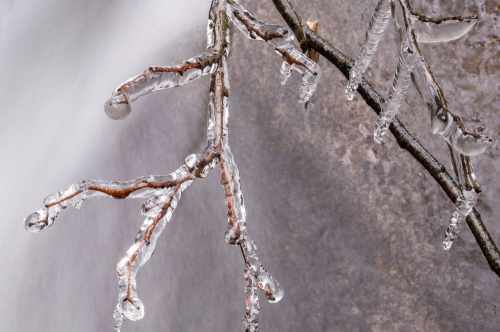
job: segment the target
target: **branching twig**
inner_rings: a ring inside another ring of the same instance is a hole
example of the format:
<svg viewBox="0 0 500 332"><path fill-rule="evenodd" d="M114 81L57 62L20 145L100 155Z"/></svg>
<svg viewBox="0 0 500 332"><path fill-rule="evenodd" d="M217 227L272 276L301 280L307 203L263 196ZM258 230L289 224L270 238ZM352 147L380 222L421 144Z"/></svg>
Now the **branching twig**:
<svg viewBox="0 0 500 332"><path fill-rule="evenodd" d="M396 139L400 147L408 151L428 172L438 183L448 196L452 202L456 204L462 195L461 189L457 183L449 173L444 165L439 162L420 142L417 138L412 135L400 121L396 118L390 125L390 131ZM491 269L500 277L500 253L496 245L483 222L482 222L480 213L475 209L466 218L467 223L483 253ZM316 50L330 62L338 68L347 79L349 79L349 74L353 64L353 60L347 56L329 42L309 29L304 28L307 46ZM376 114L380 114L385 101L377 91L372 87L370 83L363 79L358 89L361 96L367 104ZM303 26L294 9L288 0L273 0L274 5L290 28L297 34L301 34L299 27Z"/></svg>

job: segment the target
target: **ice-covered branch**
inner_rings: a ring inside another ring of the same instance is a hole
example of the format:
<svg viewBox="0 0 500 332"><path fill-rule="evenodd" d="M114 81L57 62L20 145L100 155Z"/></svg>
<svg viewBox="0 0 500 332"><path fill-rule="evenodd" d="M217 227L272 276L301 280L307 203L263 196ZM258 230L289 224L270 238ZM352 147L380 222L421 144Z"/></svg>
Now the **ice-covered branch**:
<svg viewBox="0 0 500 332"><path fill-rule="evenodd" d="M285 84L291 75L292 70L297 72L302 75L302 82L299 93L299 101L306 104L311 98L315 92L320 78L320 69L319 65L308 57L293 44L295 39L293 33L287 29L279 25L266 23L256 18L255 15L243 7L236 0L230 0L228 3L228 13L232 23L245 35L250 39L267 41L283 59L281 70L282 84Z"/></svg>
<svg viewBox="0 0 500 332"><path fill-rule="evenodd" d="M420 142L417 138L413 136L401 122L396 118L391 124L389 129L398 142L399 146L412 155L428 172L432 176L445 192L454 204L462 195L462 190L443 164L438 161ZM329 42L309 29L303 27L300 18L288 0L272 0L280 14L296 35L305 34L306 38L305 43L316 50L341 71L344 76L348 78L354 61ZM471 213L467 216L466 221L491 269L500 277L500 252L482 220L480 213L473 208ZM382 113L382 106L385 102L381 95L363 78L358 91L369 107L377 114Z"/></svg>
<svg viewBox="0 0 500 332"><path fill-rule="evenodd" d="M141 208L145 219L132 245L117 265L116 270L118 278L118 301L113 314L115 330L120 331L124 318L134 321L144 317L144 305L138 295L136 277L141 267L149 261L156 247L157 241L166 225L172 218L181 198L182 193L197 179L206 177L211 170L219 163L221 181L225 195L229 228L225 237L227 243L239 246L244 260L245 298L244 329L249 332L259 332L257 316L260 310L257 293L259 288L270 302L277 302L283 297L283 291L275 280L263 267L258 258L255 245L249 236L246 226L246 213L240 181L239 171L228 141L229 99L229 72L227 59L231 52L230 23L241 22L237 20L230 21L228 15L235 15L252 29L260 32L263 39L283 38L282 33L289 33L286 29L276 28L275 32L270 31L275 28L268 25L258 26L250 13L240 14L232 10L225 0L213 0L210 8L207 29L207 51L176 66L164 67L157 66L148 68L145 72L129 80L116 89L111 98L105 103L105 111L112 119L122 119L131 112L131 103L140 97L161 90L186 84L205 75L210 75L207 135L207 146L201 153L189 155L177 170L166 176L147 176L128 181L83 181L45 199L43 208L28 216L25 221L26 228L31 231L38 232L52 225L60 211L70 206L79 208L85 199L96 196L106 196L118 199L135 198L146 199Z"/></svg>
<svg viewBox="0 0 500 332"><path fill-rule="evenodd" d="M131 103L141 97L162 90L181 86L189 83L203 76L209 75L215 71L220 56L219 52L213 50L201 54L185 61L184 63L179 65L166 67L162 66L154 66L150 67L140 74L128 80L119 86L105 104L105 111L107 115L113 119L124 119L131 111Z"/></svg>
<svg viewBox="0 0 500 332"><path fill-rule="evenodd" d="M193 179L193 174L188 174L184 177L179 177L174 173L166 176L159 176L151 175L128 181L113 181L91 180L84 180L77 184L73 184L66 189L45 198L44 203L44 207L28 216L25 220L26 229L33 232L39 232L52 225L61 211L71 206L76 208L80 208L82 203L89 198L99 196L108 196L116 199L135 198L146 198L152 195L159 190L171 188Z"/></svg>

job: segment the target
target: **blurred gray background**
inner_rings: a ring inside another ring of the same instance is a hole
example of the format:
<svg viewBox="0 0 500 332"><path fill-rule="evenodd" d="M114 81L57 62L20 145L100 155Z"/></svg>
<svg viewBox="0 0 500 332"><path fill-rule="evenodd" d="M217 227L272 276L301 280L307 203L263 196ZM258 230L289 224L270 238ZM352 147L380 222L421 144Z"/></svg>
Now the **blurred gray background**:
<svg viewBox="0 0 500 332"><path fill-rule="evenodd" d="M208 80L150 96L134 104L134 113L124 121L112 121L103 114L102 104L118 84L152 64L176 64L204 49L208 0L102 1L98 0L46 1L0 0L0 137L1 169L0 278L0 332L110 331L116 294L115 264L130 245L141 222L137 201L88 200L80 211L66 210L55 227L37 236L24 231L22 218L40 207L43 197L84 178L127 179L149 174L167 174L178 166L186 155L204 147ZM285 88L279 86L280 59L269 47L236 34L231 62L232 84L231 143L239 163L249 215L249 229L258 244L263 261L285 288L286 296L280 304L262 304L262 331L500 331L500 279L492 273L468 229L464 229L450 253L441 249L442 236L453 207L438 186L410 156L398 149L392 137L381 147L371 141L375 117L362 101L347 103L343 93L345 81L337 70L322 60L323 75L313 108L305 112L297 102L298 77L294 76ZM184 196L173 221L165 230L155 255L138 276L139 289L146 306L145 320L125 324L123 331L239 331L243 312L243 266L238 250L223 243L226 225L223 195L216 171L209 178L194 185ZM483 20L466 38L444 45L422 47L447 95L452 109L463 116L471 127L484 124L496 138L500 133L500 85L499 1L486 0ZM294 0L299 12L306 18L320 19L322 34L351 56L357 52L376 1ZM484 190L478 206L494 238L500 243L500 152L497 145L474 162ZM441 160L447 161L447 147L430 134L428 115L413 90L403 108L402 118ZM382 93L388 91L397 58L396 36L391 26L369 76ZM435 2L443 14L456 15L478 11L473 1L441 1L416 4L430 11ZM281 22L270 1L241 1L265 20Z"/></svg>

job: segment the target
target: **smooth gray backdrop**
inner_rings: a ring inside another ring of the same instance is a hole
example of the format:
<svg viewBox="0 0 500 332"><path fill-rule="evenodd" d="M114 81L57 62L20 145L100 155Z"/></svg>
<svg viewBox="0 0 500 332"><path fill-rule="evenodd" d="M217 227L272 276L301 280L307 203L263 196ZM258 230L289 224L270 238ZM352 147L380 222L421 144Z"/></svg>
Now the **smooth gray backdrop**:
<svg viewBox="0 0 500 332"><path fill-rule="evenodd" d="M52 229L36 235L23 231L23 217L40 207L43 197L84 178L127 179L149 174L165 174L179 166L185 156L204 146L208 80L151 96L134 104L134 113L124 121L112 121L105 116L101 106L118 83L154 64L175 64L203 50L208 0L101 1L97 0L0 0L0 171L0 203L2 214L0 231L0 331L27 332L110 331L116 294L115 264L130 245L142 220L138 212L139 202L103 200L87 201L81 211L66 211ZM306 112L297 102L298 77L294 76L286 87L279 87L280 58L266 45L235 34L231 63L232 83L231 144L240 167L249 218L249 229L259 246L261 258L285 288L286 296L280 304L262 304L261 324L264 332L341 331L500 331L500 280L491 272L467 228L449 253L441 250L441 240L453 206L426 172L389 137L385 146L374 145L371 134L376 118L362 101L347 103L343 93L345 81L337 70L322 60L323 76L313 107ZM243 267L238 250L223 243L226 225L223 195L216 172L209 178L196 184L184 195L173 222L166 228L154 257L138 276L139 290L147 308L144 321L125 324L124 331L240 331L243 308ZM493 136L500 134L500 54L497 0L486 0L486 17L466 38L444 45L422 47L449 99L450 106L473 126L485 124ZM321 20L321 33L352 56L359 49L375 0L346 1L314 0L294 2L302 15ZM500 243L500 151L496 145L475 163L484 190L478 206L494 238ZM429 132L428 115L413 90L402 110L402 117L441 160L447 160L446 146ZM384 94L390 85L397 57L396 36L391 26L368 76ZM270 1L241 1L265 20L281 22ZM440 1L442 14L457 15L476 11L473 1Z"/></svg>

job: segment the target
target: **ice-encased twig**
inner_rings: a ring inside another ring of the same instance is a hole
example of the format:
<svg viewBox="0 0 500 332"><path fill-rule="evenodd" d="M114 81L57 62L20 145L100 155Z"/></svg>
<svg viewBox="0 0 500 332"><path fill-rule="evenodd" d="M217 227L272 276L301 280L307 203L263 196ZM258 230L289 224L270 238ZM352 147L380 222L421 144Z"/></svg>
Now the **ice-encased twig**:
<svg viewBox="0 0 500 332"><path fill-rule="evenodd" d="M180 178L172 174L164 176L160 175L153 175L141 177L133 180L123 181L84 180L52 195L47 196L44 200L44 207L28 216L25 220L25 225L26 229L32 232L39 232L53 225L60 212L70 206L79 208L84 201L89 198L99 196L106 196L117 199L134 198L146 198L154 194L157 190L171 188L175 186L191 179L191 174L184 178Z"/></svg>
<svg viewBox="0 0 500 332"><path fill-rule="evenodd" d="M229 101L230 88L229 71L227 63L227 55L231 52L227 51L220 59L221 64L211 78L210 87L209 104L208 137L209 145L221 153L218 159L221 184L224 190L227 211L228 229L225 234L226 243L239 246L245 262L245 313L243 321L244 331L249 332L259 332L258 315L260 309L257 289L262 290L268 301L274 303L279 302L282 298L284 293L277 282L264 268L258 258L255 245L249 236L246 224L246 209L242 192L238 167L229 144L229 130L228 125L230 108ZM230 43L225 46L229 47Z"/></svg>
<svg viewBox="0 0 500 332"><path fill-rule="evenodd" d="M257 315L259 311L257 289L261 290L270 302L278 302L283 296L283 291L275 280L263 267L258 258L255 245L249 238L246 226L246 215L238 169L228 142L229 90L229 81L227 59L230 53L230 22L227 16L227 3L223 0L212 0L207 28L207 45L208 51L177 66L169 67L151 67L142 74L130 79L118 88L106 105L105 111L112 119L121 119L130 113L130 103L140 97L150 93L171 87L180 86L205 75L211 75L208 114L207 139L208 143L206 148L202 153L188 156L183 165L168 176L148 176L129 181L83 181L47 198L42 209L30 215L25 221L26 229L33 231L40 231L52 225L60 211L70 206L79 207L84 200L93 196L107 196L118 199L133 198L146 199L141 209L145 219L135 239L134 243L117 265L118 285L118 302L113 313L115 330L119 331L125 318L131 320L138 320L144 317L144 305L138 295L136 277L139 270L152 256L158 239L166 225L171 219L183 192L198 178L204 178L219 162L221 173L221 178L226 195L229 229L226 236L227 242L240 246L245 263L245 330L258 332Z"/></svg>
<svg viewBox="0 0 500 332"><path fill-rule="evenodd" d="M283 59L283 63L280 70L281 76L281 83L285 84L291 74L292 70L297 72L302 75L302 82L299 93L299 101L302 103L307 103L315 92L320 78L320 69L319 65L294 46L295 37L289 30L279 25L270 24L257 19L255 15L240 5L237 1L232 0L228 2L227 11L232 23L246 36L250 39L267 41Z"/></svg>
<svg viewBox="0 0 500 332"><path fill-rule="evenodd" d="M411 75L414 65L413 53L406 42L401 48L399 57L399 61L397 66L388 100L387 101L378 119L377 118L376 128L374 132L374 141L381 144L385 135L390 125L397 115L407 93L411 82Z"/></svg>
<svg viewBox="0 0 500 332"><path fill-rule="evenodd" d="M184 85L212 73L216 70L218 61L220 57L220 53L214 50L210 50L187 60L182 64L174 66L151 66L142 73L128 80L119 86L105 104L105 111L107 115L113 119L123 119L131 112L131 108L130 104L141 97L159 91ZM213 44L213 39L208 41Z"/></svg>
<svg viewBox="0 0 500 332"><path fill-rule="evenodd" d="M362 81L363 76L373 59L379 44L382 39L385 32L391 16L391 4L392 0L379 0L370 21L368 30L366 34L366 39L358 55L355 59L354 64L350 71L349 80L345 90L345 93L348 100L354 100L354 95L359 85Z"/></svg>
<svg viewBox="0 0 500 332"><path fill-rule="evenodd" d="M136 236L134 244L128 249L126 254L119 262L116 268L119 288L118 301L113 315L115 322L115 329L119 332L124 318L134 321L142 319L144 315L144 305L137 293L136 280L136 276L139 270L151 257L155 250L157 241L166 225L171 219L181 197L182 192L188 188L196 177L192 174L198 165L198 157L195 155L190 155L186 159L184 164L171 175L180 179L190 178L192 179L178 184L175 187L157 190L142 206L141 211L146 218Z"/></svg>
<svg viewBox="0 0 500 332"><path fill-rule="evenodd" d="M454 242L458 236L461 225L465 219L472 211L477 200L478 194L472 189L463 189L462 192L462 197L459 198L456 203L456 210L452 214L449 224L445 232L444 238L442 244L444 250L450 250Z"/></svg>

